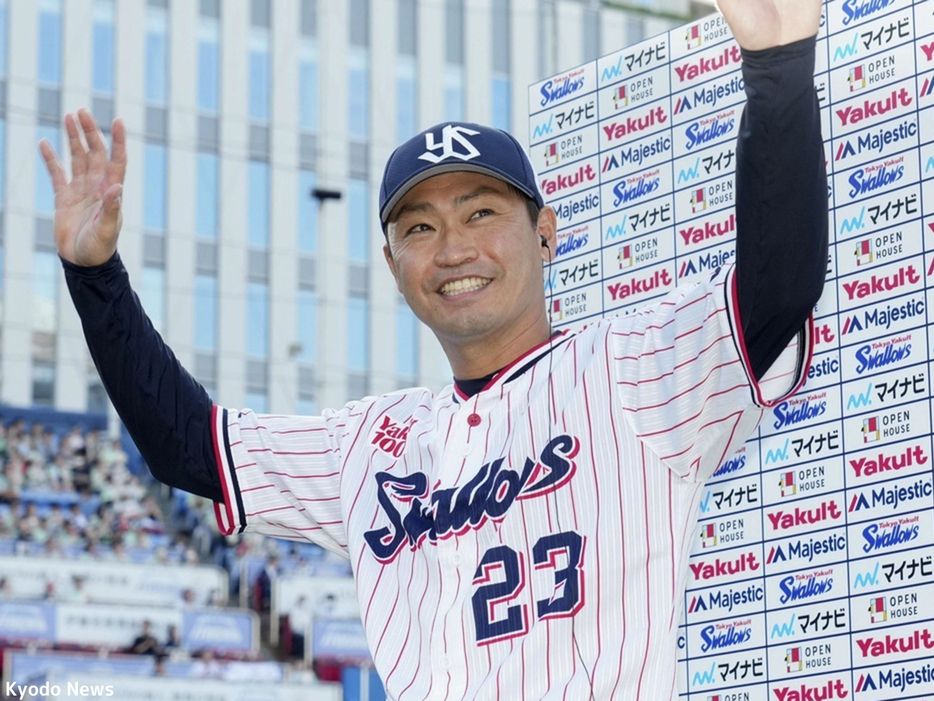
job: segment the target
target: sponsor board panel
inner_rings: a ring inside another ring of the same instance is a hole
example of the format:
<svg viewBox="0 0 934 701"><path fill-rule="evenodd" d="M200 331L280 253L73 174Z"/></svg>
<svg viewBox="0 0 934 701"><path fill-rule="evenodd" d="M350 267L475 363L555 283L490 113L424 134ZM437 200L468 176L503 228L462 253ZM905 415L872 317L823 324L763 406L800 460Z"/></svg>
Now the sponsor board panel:
<svg viewBox="0 0 934 701"><path fill-rule="evenodd" d="M711 486L736 479L749 478L758 474L759 470L759 452L757 443L754 439L750 439L715 471L708 483Z"/></svg>
<svg viewBox="0 0 934 701"><path fill-rule="evenodd" d="M667 71L670 55L667 35L659 35L598 59L595 64L600 88L628 80L635 75L648 72L663 65Z"/></svg>
<svg viewBox="0 0 934 701"><path fill-rule="evenodd" d="M845 410L849 416L865 412L877 411L919 399L928 394L927 367L923 362L909 367L846 383L843 388Z"/></svg>
<svg viewBox="0 0 934 701"><path fill-rule="evenodd" d="M831 2L826 5L828 24L828 30L831 35L849 29L860 28L872 22L878 22L880 17L890 15L897 11L906 8L910 9L912 4L911 0L844 0L840 2Z"/></svg>
<svg viewBox="0 0 934 701"><path fill-rule="evenodd" d="M785 679L769 684L769 698L775 701L801 701L819 699L826 701L834 701L853 698L851 681L849 672L838 672L814 676L799 680Z"/></svg>
<svg viewBox="0 0 934 701"><path fill-rule="evenodd" d="M815 354L809 367L805 384L801 391L808 392L830 385L838 385L841 379L840 368L840 350L831 350Z"/></svg>
<svg viewBox="0 0 934 701"><path fill-rule="evenodd" d="M885 156L868 164L834 174L835 202L842 206L871 197L889 193L907 184L918 181L920 176L916 152L909 151L890 156Z"/></svg>
<svg viewBox="0 0 934 701"><path fill-rule="evenodd" d="M925 699L934 694L934 663L930 658L861 670L854 674L858 701L891 701L898 698Z"/></svg>
<svg viewBox="0 0 934 701"><path fill-rule="evenodd" d="M832 71L830 75L831 99L835 102L841 102L865 91L912 77L915 73L915 46L911 41L912 11L910 7L878 23L865 27L860 36L862 48L866 47L867 32L881 32L878 41L873 42L870 36L869 46L880 45L882 50L872 55L861 56L855 61ZM872 29L876 24L879 29Z"/></svg>
<svg viewBox="0 0 934 701"><path fill-rule="evenodd" d="M839 248L840 243L853 238L862 237L902 225L921 216L921 188L915 183L904 189L839 208L835 212L835 222L836 242ZM934 187L930 193L934 195Z"/></svg>
<svg viewBox="0 0 934 701"><path fill-rule="evenodd" d="M562 229L557 232L557 242L554 253L553 261L563 260L573 257L593 252L600 247L601 236L599 219L593 219L580 224Z"/></svg>
<svg viewBox="0 0 934 701"><path fill-rule="evenodd" d="M842 415L839 392L834 389L822 389L806 393L799 393L792 397L779 403L765 414L760 425L760 435L764 438L777 432L824 423L840 419Z"/></svg>
<svg viewBox="0 0 934 701"><path fill-rule="evenodd" d="M689 658L697 658L764 647L766 642L765 629L765 613L759 613L744 617L727 619L719 621L688 626L687 634L688 654Z"/></svg>
<svg viewBox="0 0 934 701"><path fill-rule="evenodd" d="M901 226L891 228L871 234L855 238L844 243L837 244L839 267L839 275L844 276L853 274L905 258L913 258L922 253L923 240L922 219L916 219Z"/></svg>
<svg viewBox="0 0 934 701"><path fill-rule="evenodd" d="M673 204L671 195L667 195L642 204L629 206L607 215L602 218L603 242L607 244L619 243L628 238L671 227L673 223Z"/></svg>
<svg viewBox="0 0 934 701"><path fill-rule="evenodd" d="M530 144L534 145L553 140L578 129L596 124L597 115L596 95L588 95L530 117L529 131L530 135Z"/></svg>
<svg viewBox="0 0 934 701"><path fill-rule="evenodd" d="M617 180L602 184L600 190L604 215L637 205L642 205L649 201L662 196L666 196L671 189L671 178L672 164L667 162Z"/></svg>
<svg viewBox="0 0 934 701"><path fill-rule="evenodd" d="M903 150L917 148L919 142L924 140L924 130L920 125L925 122L913 113L886 122L877 127L855 132L846 137L834 139L831 151L834 171L837 172L878 158L886 154Z"/></svg>
<svg viewBox="0 0 934 701"><path fill-rule="evenodd" d="M675 215L677 221L684 222L706 215L714 210L732 208L735 202L735 183L732 175L728 175L710 182L694 187L678 191L675 195Z"/></svg>
<svg viewBox="0 0 934 701"><path fill-rule="evenodd" d="M844 458L840 455L815 462L811 462L785 469L774 470L763 474L762 479L764 505L769 506L790 503L808 497L831 494L844 488L844 472L843 468Z"/></svg>
<svg viewBox="0 0 934 701"><path fill-rule="evenodd" d="M607 244L603 250L603 263L604 275L609 276L625 272L634 272L644 267L674 258L674 239L671 230L664 230L659 232L644 235L616 244Z"/></svg>
<svg viewBox="0 0 934 701"><path fill-rule="evenodd" d="M808 642L791 641L783 645L772 645L769 649L769 661L770 679L775 680L785 679L790 683L796 679L815 674L848 667L850 662L850 636L844 634Z"/></svg>
<svg viewBox="0 0 934 701"><path fill-rule="evenodd" d="M728 145L734 148L739 128L743 105L737 105L712 114L700 117L690 122L680 125L674 132L674 153L676 158L695 154L699 151L719 145Z"/></svg>
<svg viewBox="0 0 934 701"><path fill-rule="evenodd" d="M688 590L705 587L720 586L763 577L762 560L762 545L724 552L698 556L689 563L688 584Z"/></svg>
<svg viewBox="0 0 934 701"><path fill-rule="evenodd" d="M858 452L849 452L846 457L846 477L848 485L852 487L916 475L931 474L931 441L929 436L899 442L880 448L872 448Z"/></svg>
<svg viewBox="0 0 934 701"><path fill-rule="evenodd" d="M671 30L668 35L669 44L671 48L671 60L678 60L688 55L695 54L713 45L732 40L732 36L724 19L718 12L709 16L684 26Z"/></svg>
<svg viewBox="0 0 934 701"><path fill-rule="evenodd" d="M846 598L848 590L848 566L846 562L824 567L810 568L797 572L769 576L766 580L766 592L769 609L774 610L816 603L825 603L833 600Z"/></svg>
<svg viewBox="0 0 934 701"><path fill-rule="evenodd" d="M847 557L847 534L843 526L815 533L805 532L799 536L774 540L766 545L765 567L767 575L791 572L797 570L843 563Z"/></svg>
<svg viewBox="0 0 934 701"><path fill-rule="evenodd" d="M695 551L704 552L712 552L740 546L744 546L762 542L762 520L758 511L748 511L741 513L713 518L702 521L698 525L696 531Z"/></svg>
<svg viewBox="0 0 934 701"><path fill-rule="evenodd" d="M785 468L802 463L825 459L842 453L843 445L843 430L835 423L812 427L761 438L763 469Z"/></svg>
<svg viewBox="0 0 934 701"><path fill-rule="evenodd" d="M555 210L559 230L570 228L600 217L600 195L598 190L591 190L583 193L555 200L550 203Z"/></svg>
<svg viewBox="0 0 934 701"><path fill-rule="evenodd" d="M590 156L597 150L597 132L593 127L580 129L544 142L530 149L530 159L536 171L540 175L568 164Z"/></svg>
<svg viewBox="0 0 934 701"><path fill-rule="evenodd" d="M545 276L545 292L547 297L551 297L561 295L572 289L585 287L599 281L602 277L599 252L594 252L590 254L555 263L546 267Z"/></svg>
<svg viewBox="0 0 934 701"><path fill-rule="evenodd" d="M878 447L922 436L931 432L930 409L927 401L923 400L893 409L873 412L858 416L844 418L844 428L845 444L848 452L873 447Z"/></svg>
<svg viewBox="0 0 934 701"><path fill-rule="evenodd" d="M594 63L587 63L532 85L529 89L529 104L533 113L566 104L573 100L596 90L596 72Z"/></svg>
<svg viewBox="0 0 934 701"><path fill-rule="evenodd" d="M633 305L670 291L675 288L674 262L670 261L661 264L648 267L632 274L626 274L604 281L604 308L608 313L625 305Z"/></svg>
<svg viewBox="0 0 934 701"><path fill-rule="evenodd" d="M649 102L662 98L668 98L670 91L669 67L665 65L660 67L600 88L598 97L600 115L605 118L626 112Z"/></svg>
<svg viewBox="0 0 934 701"><path fill-rule="evenodd" d="M748 516L750 509L754 509L755 516L761 520L761 515L758 510L762 502L760 483L760 476L753 470L745 470L741 475L720 482L708 483L704 488L700 502L700 514L701 524L706 523L708 519L723 518L736 519L742 513ZM757 540L761 540L761 525L750 525L758 535ZM742 459L741 455L733 459Z"/></svg>
<svg viewBox="0 0 934 701"><path fill-rule="evenodd" d="M918 585L934 581L934 546L926 545L906 552L889 553L856 563L850 563L850 590L852 594L880 592L903 585Z"/></svg>
<svg viewBox="0 0 934 701"><path fill-rule="evenodd" d="M932 530L932 512L928 510L909 514L882 518L872 522L850 525L848 529L850 559L852 560L908 550L924 544ZM853 567L858 565L851 563L851 572Z"/></svg>
<svg viewBox="0 0 934 701"><path fill-rule="evenodd" d="M597 185L599 176L599 158L595 156L556 169L539 176L539 188L546 199L558 198L574 194Z"/></svg>
<svg viewBox="0 0 934 701"><path fill-rule="evenodd" d="M666 131L658 134L648 136L637 141L627 141L618 147L604 152L601 158L601 180L605 181L628 175L636 171L651 168L670 160L672 143L670 134Z"/></svg>
<svg viewBox="0 0 934 701"><path fill-rule="evenodd" d="M688 664L687 684L691 694L691 699L701 699L705 701L763 701L767 698L766 679L766 662L764 650L751 650L742 652L731 653L691 660Z"/></svg>
<svg viewBox="0 0 934 701"><path fill-rule="evenodd" d="M891 119L901 117L915 110L917 101L915 92L916 88L914 77L900 82L871 91L867 91L842 103L835 104L832 113L832 133L836 136L844 136L859 130L875 127Z"/></svg>
<svg viewBox="0 0 934 701"><path fill-rule="evenodd" d="M672 95L673 106L672 123L676 127L708 114L742 103L744 99L744 80L741 73L731 73L693 88Z"/></svg>
<svg viewBox="0 0 934 701"><path fill-rule="evenodd" d="M854 631L868 631L872 634L864 637L864 643L860 645L861 656L869 663L891 661L896 659L878 659L880 651L886 656L894 650L904 655L915 656L932 655L931 651L934 647L934 639L919 641L912 633L920 628L928 631L929 637L934 635L929 623L918 623L934 618L934 584L903 588L874 595L855 597L851 598L852 616L852 627ZM873 638L873 643L868 643L867 638ZM876 644L881 641L885 647ZM891 635L892 640L885 641Z"/></svg>
<svg viewBox="0 0 934 701"><path fill-rule="evenodd" d="M838 279L838 291L841 311L846 311L856 307L875 303L919 290L924 286L924 260L922 255L880 266L854 275L843 276Z"/></svg>
<svg viewBox="0 0 934 701"><path fill-rule="evenodd" d="M894 481L848 490L847 498L848 508L848 522L852 524L863 521L874 521L886 517L891 517L930 508L934 500L934 486L932 486L932 474L928 473L904 477Z"/></svg>
<svg viewBox="0 0 934 701"><path fill-rule="evenodd" d="M602 283L596 283L578 289L548 297L552 321L557 324L565 325L593 315L602 312L602 306L603 290Z"/></svg>
<svg viewBox="0 0 934 701"><path fill-rule="evenodd" d="M703 623L713 620L728 618L743 618L755 613L761 613L764 609L766 587L759 579L734 585L713 587L692 592L687 598L686 613L693 623Z"/></svg>
<svg viewBox="0 0 934 701"><path fill-rule="evenodd" d="M846 508L843 494L839 493L798 500L787 504L782 503L775 506L768 507L764 510L765 522L765 539L768 540L806 533L842 525L846 519Z"/></svg>
<svg viewBox="0 0 934 701"><path fill-rule="evenodd" d="M675 162L674 167L675 186L677 189L695 187L708 180L718 178L734 171L735 167L735 142L728 141L716 146L703 150L698 153L690 153Z"/></svg>

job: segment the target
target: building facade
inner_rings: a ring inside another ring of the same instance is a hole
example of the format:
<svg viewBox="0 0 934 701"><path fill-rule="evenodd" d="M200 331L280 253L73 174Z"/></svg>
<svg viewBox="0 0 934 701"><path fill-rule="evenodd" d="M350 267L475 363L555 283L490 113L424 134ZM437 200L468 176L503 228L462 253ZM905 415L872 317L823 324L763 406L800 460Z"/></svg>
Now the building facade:
<svg viewBox="0 0 934 701"><path fill-rule="evenodd" d="M409 312L384 264L376 201L383 165L394 146L429 125L450 118L506 127L526 144L528 84L669 28L689 12L687 0L652 3L661 17L579 0L0 0L0 291L0 403L17 406L42 405L70 411L107 411L107 400L87 351L54 248L52 191L36 144L44 137L63 153L62 114L89 105L109 136L110 120L119 115L127 125L129 161L119 250L149 316L182 362L220 404L281 413L310 413L363 395L418 384L438 389L451 380L449 367L434 337Z"/></svg>

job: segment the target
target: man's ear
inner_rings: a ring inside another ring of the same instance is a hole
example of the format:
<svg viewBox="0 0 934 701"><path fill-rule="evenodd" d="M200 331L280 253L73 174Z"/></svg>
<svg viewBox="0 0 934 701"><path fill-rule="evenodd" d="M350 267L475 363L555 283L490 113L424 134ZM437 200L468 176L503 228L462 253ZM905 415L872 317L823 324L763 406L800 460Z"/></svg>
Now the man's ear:
<svg viewBox="0 0 934 701"><path fill-rule="evenodd" d="M547 242L547 247L542 244L541 249L542 260L548 262L553 258L556 250L557 240L557 222L555 210L549 206L545 206L540 210L537 225L537 237L542 238Z"/></svg>
<svg viewBox="0 0 934 701"><path fill-rule="evenodd" d="M401 294L401 289L399 285L398 276L395 264L388 241L383 246L384 257L394 278L398 290Z"/></svg>

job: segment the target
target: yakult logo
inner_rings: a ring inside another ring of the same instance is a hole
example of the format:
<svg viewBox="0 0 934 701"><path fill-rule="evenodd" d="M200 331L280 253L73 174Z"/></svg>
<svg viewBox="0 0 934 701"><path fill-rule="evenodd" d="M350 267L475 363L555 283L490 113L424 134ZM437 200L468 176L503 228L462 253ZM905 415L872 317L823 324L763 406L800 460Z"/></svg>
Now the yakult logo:
<svg viewBox="0 0 934 701"><path fill-rule="evenodd" d="M411 426L404 426L395 422L388 415L383 417L382 422L371 440L371 445L375 445L382 451L392 456L397 458L401 457L404 451L408 434Z"/></svg>
<svg viewBox="0 0 934 701"><path fill-rule="evenodd" d="M674 67L675 72L682 83L714 73L732 65L738 65L741 61L741 54L739 46L735 44L712 57L702 58L695 62L690 62Z"/></svg>

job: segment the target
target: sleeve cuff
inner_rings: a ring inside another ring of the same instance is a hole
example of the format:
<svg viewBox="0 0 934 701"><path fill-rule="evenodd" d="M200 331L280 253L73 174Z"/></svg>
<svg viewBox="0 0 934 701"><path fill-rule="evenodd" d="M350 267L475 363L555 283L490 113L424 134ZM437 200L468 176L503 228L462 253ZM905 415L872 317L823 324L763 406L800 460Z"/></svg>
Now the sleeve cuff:
<svg viewBox="0 0 934 701"><path fill-rule="evenodd" d="M119 253L116 250L109 260L102 264L94 266L83 266L72 263L59 256L61 262L66 274L82 278L91 279L99 277L121 270L123 266Z"/></svg>
<svg viewBox="0 0 934 701"><path fill-rule="evenodd" d="M770 408L799 391L807 379L807 373L812 361L814 346L813 321L813 311L798 334L796 348L790 343L761 380L756 379L747 350L741 324L737 287L736 269L734 264L728 273L725 286L727 314L739 356L751 390L753 402L759 407ZM771 386L777 387L772 391ZM770 385L769 390L764 387Z"/></svg>

